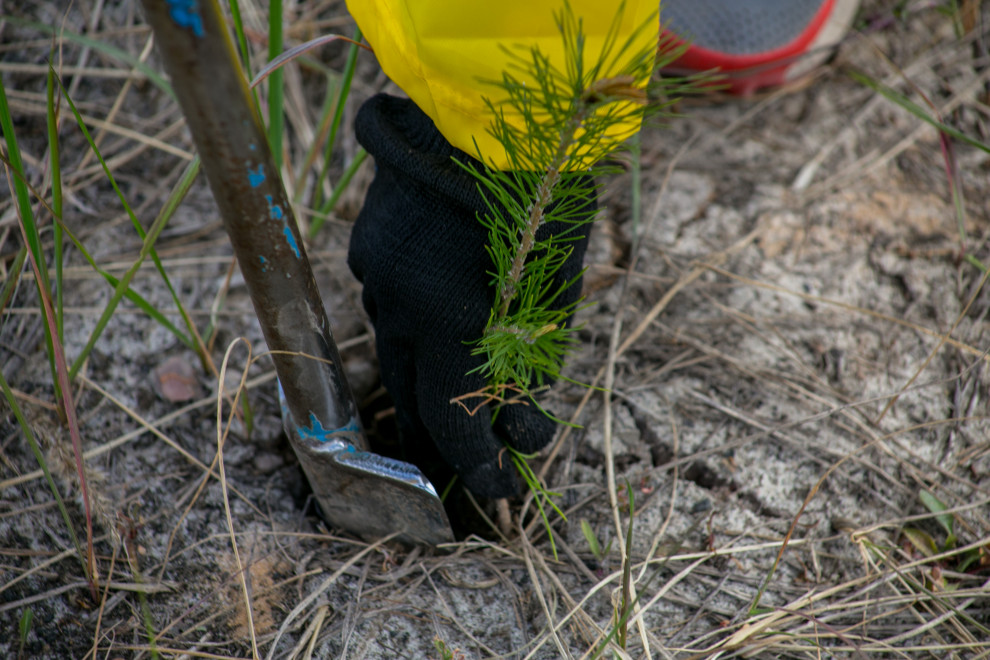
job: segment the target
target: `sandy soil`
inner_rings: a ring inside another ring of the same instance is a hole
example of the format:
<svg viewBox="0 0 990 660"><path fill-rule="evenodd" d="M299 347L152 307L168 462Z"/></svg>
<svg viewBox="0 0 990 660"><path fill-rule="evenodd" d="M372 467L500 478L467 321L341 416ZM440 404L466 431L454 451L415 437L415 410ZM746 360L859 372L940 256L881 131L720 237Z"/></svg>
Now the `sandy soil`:
<svg viewBox="0 0 990 660"><path fill-rule="evenodd" d="M988 141L988 13L962 38L944 13L924 3L865 2L857 32L809 83L751 100L706 98L680 104L683 116L643 131L642 168L609 181L606 208L589 250L583 341L567 372L574 380L612 382L608 393L562 384L551 394L554 412L577 423L537 462L568 517L553 523L557 560L529 501L512 504L519 528L506 540L475 516L457 525L475 533L442 550L363 543L319 522L280 427L271 364L264 358L247 367L253 429L235 420L224 450L225 480L240 564L233 550L221 481L206 470L217 453L216 383L174 335L127 302L115 313L75 388L94 506L100 590L95 601L38 464L5 403L0 424L0 656L14 658L150 657L150 634L163 657L251 657L253 630L261 656L351 658L442 658L436 639L457 657L581 657L594 652L614 627L627 529L637 620L629 626L628 657L981 657L989 651L990 460L986 352L990 295L975 260L990 264L990 156L956 141L956 175L966 198L962 239L936 131L847 75L860 70L921 102L923 91L950 125L976 140ZM131 130L106 132L100 143L141 223L149 226L192 152L176 106L140 72L127 79L128 65L66 39L63 63L99 69L65 79L82 113ZM247 338L256 354L265 348L205 181L199 180L159 241L159 253L179 297L211 344L217 364L237 337ZM0 364L43 447L78 534L86 529L68 434L57 422L33 283L26 275L0 321ZM372 172L368 162L311 250L352 384L363 402L376 398L376 367L357 285L344 264L349 228ZM72 122L66 120L61 146L68 187L65 221L102 267L119 276L132 264L141 243ZM0 34L0 65L32 181L41 182L45 156L44 73L43 65L51 37L34 27L7 23ZM72 249L66 271L66 353L79 354L112 291ZM122 2L102 9L94 37L139 57L149 41L136 7ZM302 2L290 38L352 29L336 2L320 10ZM0 254L6 278L20 239L9 195L0 192ZM144 265L134 287L178 324L175 307L155 268ZM389 84L365 55L346 114ZM168 371L190 389L186 403L167 400L157 371L171 357L194 369ZM921 498L924 491L951 509L958 552L945 554L947 534ZM288 84L316 106L322 76L296 73ZM54 6L31 2L12 14L56 25ZM92 16L73 6L65 29L81 32ZM347 133L334 172L352 158L357 146ZM336 46L317 56L339 69L344 52ZM233 347L232 369L247 368L244 343ZM28 609L34 621L22 647L17 627ZM642 218L633 219L632 189L641 186ZM594 555L582 527L586 525L606 552Z"/></svg>

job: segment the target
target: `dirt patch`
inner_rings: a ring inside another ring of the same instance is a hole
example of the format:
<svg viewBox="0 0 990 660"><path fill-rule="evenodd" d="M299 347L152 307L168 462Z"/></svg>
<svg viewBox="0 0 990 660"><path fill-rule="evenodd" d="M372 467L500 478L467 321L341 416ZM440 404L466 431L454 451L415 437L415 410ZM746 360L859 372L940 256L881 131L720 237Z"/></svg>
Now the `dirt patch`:
<svg viewBox="0 0 990 660"><path fill-rule="evenodd" d="M987 141L987 16L962 38L937 8L867 1L856 34L809 84L750 100L708 98L681 105L684 116L644 131L639 182L629 172L609 182L605 215L592 237L582 342L567 371L577 381L613 382L609 394L561 383L551 395L553 412L576 423L537 463L568 518L553 521L556 559L531 501L513 503L519 530L508 540L486 527L443 550L367 544L323 527L308 500L299 468L281 433L271 365L264 357L248 365L243 344L236 347L231 365L248 373L251 425L236 420L224 448L227 495L241 566L234 558L223 490L213 463L217 452L216 400L209 394L185 402L163 396L154 371L172 357L197 366L187 391L216 392L216 384L170 331L128 302L115 313L75 387L96 514L94 547L102 580L94 600L65 525L16 421L5 406L0 426L0 648L3 657L149 657L251 657L252 645L244 594L246 584L259 654L279 657L440 657L435 639L469 657L579 657L595 651L614 628L628 528L635 602L627 646L630 657L856 657L976 657L989 649L990 601L987 597L990 482L987 347L989 298L978 262L990 264L990 156L972 146L954 145L966 216L961 235L935 130L845 74L853 67L910 95L915 94L877 48L943 111L944 120L973 139ZM100 140L123 192L147 227L192 154L176 105L141 71L102 50L63 36L64 73L82 113L111 127ZM246 336L257 355L265 346L204 181L199 181L157 245L173 288L220 360L232 340ZM1 320L0 363L46 452L77 535L85 528L72 450L51 406L54 399L33 284L25 274ZM372 172L366 163L310 250L352 384L369 407L378 394L371 337L345 257L349 228ZM61 142L67 188L65 221L102 268L119 277L133 262L141 242L79 133L66 118ZM44 64L51 38L36 26L4 24L0 61L30 179L44 190ZM83 348L112 290L73 248L66 265L66 352L71 358ZM65 26L140 58L150 36L131 2L91 15L74 5ZM351 30L340 4L301 3L289 23L301 33ZM174 324L181 321L155 267L144 265L133 286ZM11 200L0 196L0 254L6 278L20 241ZM345 117L387 84L370 57L363 57ZM328 78L305 67L288 81L315 114ZM52 5L20 4L11 16L62 25ZM951 509L956 550L923 498L924 491ZM330 179L355 157L356 145L346 130ZM345 52L337 46L317 56L338 72ZM22 646L17 628L29 609L34 620ZM634 186L641 190L643 216L632 218ZM251 9L247 24L263 35L262 15ZM308 121L292 118L294 140ZM304 161L295 141L288 161Z"/></svg>

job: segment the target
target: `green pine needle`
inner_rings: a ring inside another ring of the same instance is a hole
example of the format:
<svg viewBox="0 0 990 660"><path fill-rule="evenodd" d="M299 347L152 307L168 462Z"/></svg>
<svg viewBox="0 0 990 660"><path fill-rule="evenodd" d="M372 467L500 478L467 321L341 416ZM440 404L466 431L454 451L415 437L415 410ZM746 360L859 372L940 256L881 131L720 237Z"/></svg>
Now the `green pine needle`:
<svg viewBox="0 0 990 660"><path fill-rule="evenodd" d="M655 48L632 48L641 31L622 42L618 36L622 7L608 30L601 53L595 58L586 57L583 24L567 3L555 17L566 55L561 69L537 48L505 48L511 63L500 81L492 82L503 98L484 100L493 118L490 132L504 148L510 166L504 171L487 164L483 169L464 168L475 176L487 202L487 212L479 219L489 232L488 249L496 298L486 330L474 345L474 353L486 358L481 370L494 393L510 385L527 395L557 378L576 341L576 329L565 323L579 303L554 310L554 302L581 277L558 283L558 274L572 254L572 243L583 236L596 214L592 210L600 189L588 181L603 170L598 164L623 146L609 137L622 128L639 124L650 108L643 86L653 72ZM552 236L541 230L552 222L566 228ZM639 30L656 29L652 19Z"/></svg>

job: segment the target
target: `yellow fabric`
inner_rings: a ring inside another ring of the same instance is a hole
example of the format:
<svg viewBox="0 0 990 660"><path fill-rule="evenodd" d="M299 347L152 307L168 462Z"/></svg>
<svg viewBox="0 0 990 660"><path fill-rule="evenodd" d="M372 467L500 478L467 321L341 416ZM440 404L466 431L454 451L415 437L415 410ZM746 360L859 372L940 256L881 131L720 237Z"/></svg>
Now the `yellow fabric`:
<svg viewBox="0 0 990 660"><path fill-rule="evenodd" d="M554 16L563 6L562 0L347 0L349 11L372 47L384 71L436 124L451 145L476 156L475 139L484 158L501 168L507 167L504 150L487 131L491 119L484 106L483 97L498 98L500 90L481 81L501 79L509 61L501 46L538 46L558 68L563 68L563 49ZM585 57L590 62L601 51L606 33L613 21L619 3L613 0L571 0L570 4L576 16L582 17L586 36ZM626 0L618 42L622 44L657 11L658 0ZM637 50L656 42L659 26L655 30L642 30ZM632 135L640 127L630 125L613 137L618 140Z"/></svg>

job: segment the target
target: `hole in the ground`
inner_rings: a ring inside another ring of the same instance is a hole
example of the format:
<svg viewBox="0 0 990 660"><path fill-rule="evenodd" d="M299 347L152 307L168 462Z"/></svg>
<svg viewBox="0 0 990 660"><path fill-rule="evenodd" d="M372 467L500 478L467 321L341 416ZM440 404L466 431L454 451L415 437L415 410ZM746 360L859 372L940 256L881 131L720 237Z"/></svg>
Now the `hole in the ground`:
<svg viewBox="0 0 990 660"><path fill-rule="evenodd" d="M455 472L441 459L433 444L410 451L400 443L393 399L380 383L359 405L359 411L372 451L381 455L411 463L420 468L441 496L448 490L443 503L456 538L461 540L473 534L487 539L497 539L497 535L466 494L463 487L457 481L448 489L451 482L455 477ZM495 520L495 507L494 502L480 500L475 498L489 520Z"/></svg>

